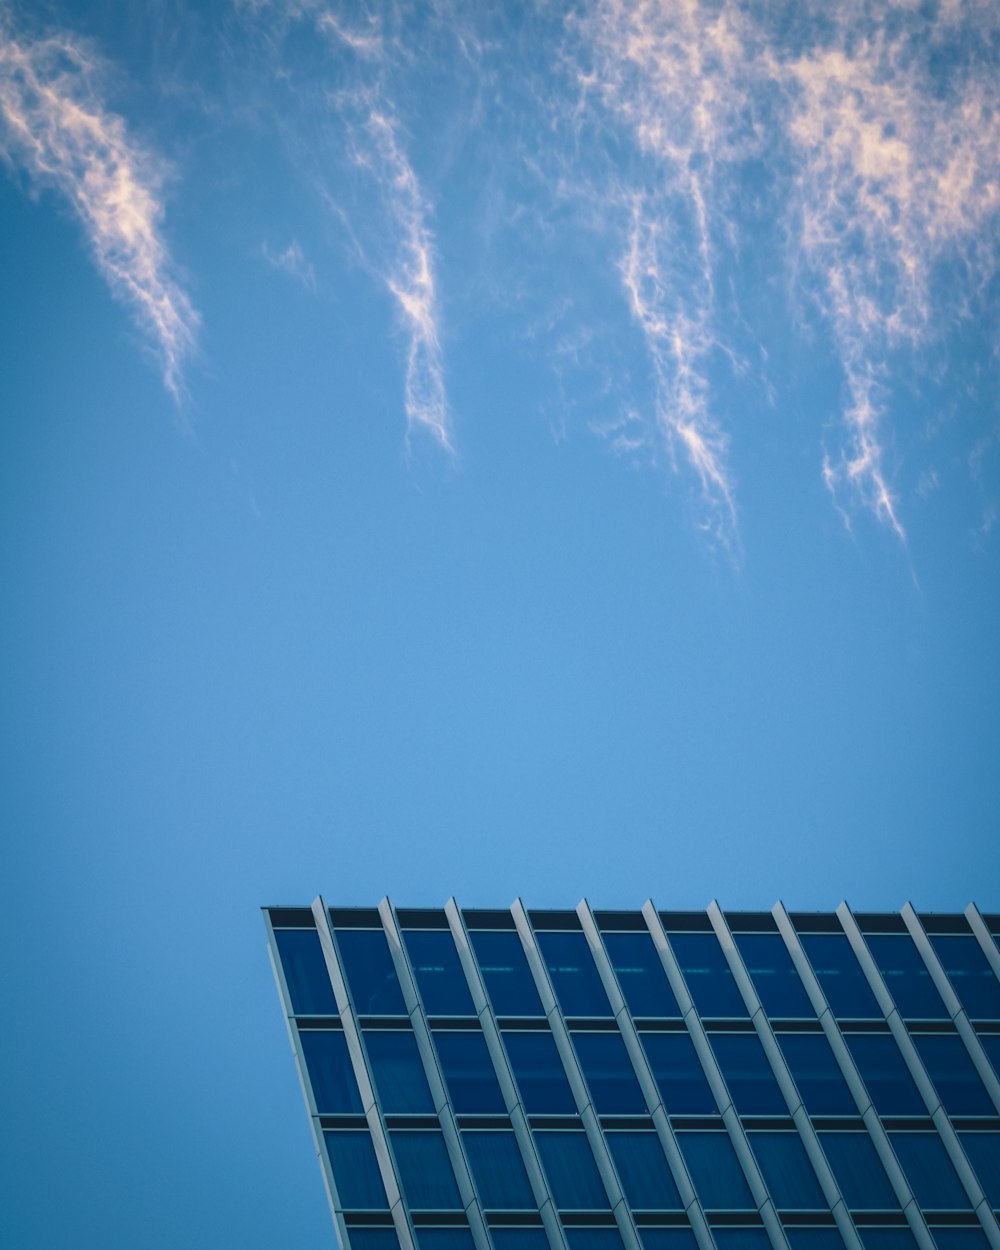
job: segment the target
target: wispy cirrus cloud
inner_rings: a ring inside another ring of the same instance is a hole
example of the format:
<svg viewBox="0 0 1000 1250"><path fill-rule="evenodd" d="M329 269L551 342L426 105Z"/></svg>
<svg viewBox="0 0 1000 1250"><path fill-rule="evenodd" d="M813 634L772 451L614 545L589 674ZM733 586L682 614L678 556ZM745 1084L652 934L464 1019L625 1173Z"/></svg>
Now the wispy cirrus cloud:
<svg viewBox="0 0 1000 1250"><path fill-rule="evenodd" d="M166 388L178 400L182 390L184 365L194 349L199 316L176 278L162 230L162 164L130 134L123 118L107 109L102 100L103 65L88 46L67 33L41 39L19 38L0 12L0 155L11 167L25 174L33 190L53 190L69 204L84 230L99 270L114 295L129 307L157 354Z"/></svg>

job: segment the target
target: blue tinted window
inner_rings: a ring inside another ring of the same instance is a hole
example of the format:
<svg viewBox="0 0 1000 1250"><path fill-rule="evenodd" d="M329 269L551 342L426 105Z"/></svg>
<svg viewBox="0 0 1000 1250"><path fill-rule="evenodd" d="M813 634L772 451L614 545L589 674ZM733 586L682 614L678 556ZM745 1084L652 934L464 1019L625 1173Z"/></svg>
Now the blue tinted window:
<svg viewBox="0 0 1000 1250"><path fill-rule="evenodd" d="M932 1227L931 1231L938 1250L989 1250L989 1243L981 1228L969 1227L952 1227L946 1228Z"/></svg>
<svg viewBox="0 0 1000 1250"><path fill-rule="evenodd" d="M580 1131L536 1132L535 1140L556 1206L565 1210L593 1210L608 1208L608 1198L585 1134Z"/></svg>
<svg viewBox="0 0 1000 1250"><path fill-rule="evenodd" d="M400 1245L396 1232L391 1228L350 1228L349 1237L351 1250L400 1250Z"/></svg>
<svg viewBox="0 0 1000 1250"><path fill-rule="evenodd" d="M692 1230L688 1227L644 1227L638 1229L641 1244L644 1250L698 1250L698 1244Z"/></svg>
<svg viewBox="0 0 1000 1250"><path fill-rule="evenodd" d="M291 1001L293 1013L297 1015L337 1015L338 1010L317 931L313 930L276 930L274 935Z"/></svg>
<svg viewBox="0 0 1000 1250"><path fill-rule="evenodd" d="M748 1015L747 1009L720 944L714 933L677 933L669 935L669 941L682 972L693 1001L700 1015L710 1017L740 1017Z"/></svg>
<svg viewBox="0 0 1000 1250"><path fill-rule="evenodd" d="M764 1228L759 1226L738 1227L712 1228L712 1235L719 1250L771 1250L771 1244L769 1236Z"/></svg>
<svg viewBox="0 0 1000 1250"><path fill-rule="evenodd" d="M666 1111L670 1114L713 1114L719 1111L691 1039L688 1033L643 1033L639 1035Z"/></svg>
<svg viewBox="0 0 1000 1250"><path fill-rule="evenodd" d="M604 1227L592 1228L580 1227L574 1228L570 1227L564 1230L568 1245L571 1250L623 1250L623 1244L619 1231L614 1227Z"/></svg>
<svg viewBox="0 0 1000 1250"><path fill-rule="evenodd" d="M778 1210L810 1210L827 1209L827 1203L798 1133L786 1132L750 1132L748 1138L764 1179Z"/></svg>
<svg viewBox="0 0 1000 1250"><path fill-rule="evenodd" d="M980 1034L978 1036L981 1045L996 1074L1000 1077L1000 1034Z"/></svg>
<svg viewBox="0 0 1000 1250"><path fill-rule="evenodd" d="M823 1034L799 1034L777 1033L776 1037L782 1053L795 1081L807 1112L811 1115L849 1115L858 1113L856 1104L827 1039Z"/></svg>
<svg viewBox="0 0 1000 1250"><path fill-rule="evenodd" d="M972 1019L987 1019L1000 1018L1000 985L978 940L972 936L932 936L929 940L962 1006Z"/></svg>
<svg viewBox="0 0 1000 1250"><path fill-rule="evenodd" d="M619 1033L575 1032L572 1036L581 1067L589 1088L593 1104L599 1114L642 1114L648 1109L626 1049L624 1041Z"/></svg>
<svg viewBox="0 0 1000 1250"><path fill-rule="evenodd" d="M525 1111L529 1114L543 1114L576 1113L576 1104L552 1035L546 1031L511 1031L503 1033L503 1037L510 1063Z"/></svg>
<svg viewBox="0 0 1000 1250"><path fill-rule="evenodd" d="M907 1226L889 1227L875 1227L859 1227L858 1232L865 1250L917 1250L917 1244L911 1231Z"/></svg>
<svg viewBox="0 0 1000 1250"><path fill-rule="evenodd" d="M543 1016L544 1012L525 954L519 935L511 931L473 931L468 934L495 1014L499 1016Z"/></svg>
<svg viewBox="0 0 1000 1250"><path fill-rule="evenodd" d="M786 1227L784 1231L792 1250L845 1250L844 1243L839 1230L834 1227L819 1227L815 1228L801 1227Z"/></svg>
<svg viewBox="0 0 1000 1250"><path fill-rule="evenodd" d="M455 1113L501 1113L507 1110L484 1036L480 1031L435 1031L433 1037L450 1099Z"/></svg>
<svg viewBox="0 0 1000 1250"><path fill-rule="evenodd" d="M802 1018L816 1016L786 946L780 934L736 934L734 940L763 1007L769 1017Z"/></svg>
<svg viewBox="0 0 1000 1250"><path fill-rule="evenodd" d="M435 1210L462 1210L462 1204L443 1136L438 1130L417 1131L394 1131L389 1134L403 1191L409 1205L412 1209Z"/></svg>
<svg viewBox="0 0 1000 1250"><path fill-rule="evenodd" d="M366 1131L338 1131L325 1131L324 1138L334 1178L341 1210L389 1210L388 1203L370 1134Z"/></svg>
<svg viewBox="0 0 1000 1250"><path fill-rule="evenodd" d="M897 1008L904 1018L947 1018L948 1014L920 953L910 935L870 935L866 937L867 944Z"/></svg>
<svg viewBox="0 0 1000 1250"><path fill-rule="evenodd" d="M363 1034L376 1091L383 1111L388 1114L433 1112L435 1109L414 1035L410 1030L365 1030Z"/></svg>
<svg viewBox="0 0 1000 1250"><path fill-rule="evenodd" d="M476 1015L475 1009L452 934L445 930L426 931L416 930L403 930L403 939L425 1010L428 1015Z"/></svg>
<svg viewBox="0 0 1000 1250"><path fill-rule="evenodd" d="M419 1227L415 1229L417 1250L475 1250L475 1244L468 1228L462 1227Z"/></svg>
<svg viewBox="0 0 1000 1250"><path fill-rule="evenodd" d="M990 1206L995 1210L1000 1209L1000 1133L976 1133L959 1133L960 1140L970 1163L975 1171Z"/></svg>
<svg viewBox="0 0 1000 1250"><path fill-rule="evenodd" d="M934 1084L946 1112L952 1116L997 1115L993 1104L977 1072L961 1037L957 1035L913 1034L913 1040L926 1069Z"/></svg>
<svg viewBox="0 0 1000 1250"><path fill-rule="evenodd" d="M363 1110L361 1100L343 1032L339 1030L309 1030L300 1032L299 1037L317 1109L319 1113L344 1114L359 1113Z"/></svg>
<svg viewBox="0 0 1000 1250"><path fill-rule="evenodd" d="M612 1014L610 1005L585 936L580 932L538 932L536 939L551 978L556 997L565 1016L608 1016Z"/></svg>
<svg viewBox="0 0 1000 1250"><path fill-rule="evenodd" d="M741 1114L787 1114L788 1109L760 1041L756 1034L738 1033L709 1033L709 1040L737 1111Z"/></svg>
<svg viewBox="0 0 1000 1250"><path fill-rule="evenodd" d="M880 1115L909 1115L926 1114L926 1107L892 1034L846 1034L845 1040L868 1090L875 1108Z"/></svg>
<svg viewBox="0 0 1000 1250"><path fill-rule="evenodd" d="M634 1017L680 1017L680 1011L652 938L648 933L603 933L604 944L628 1008Z"/></svg>
<svg viewBox="0 0 1000 1250"><path fill-rule="evenodd" d="M819 1138L841 1192L848 1207L853 1210L890 1210L898 1208L898 1201L868 1133L856 1132L840 1133L820 1133Z"/></svg>
<svg viewBox="0 0 1000 1250"><path fill-rule="evenodd" d="M606 1138L627 1202L632 1209L680 1210L683 1206L661 1145L655 1132L644 1131L626 1132L608 1132Z"/></svg>
<svg viewBox="0 0 1000 1250"><path fill-rule="evenodd" d="M943 1143L937 1133L897 1133L889 1135L898 1160L920 1207L933 1210L968 1209L970 1203Z"/></svg>
<svg viewBox="0 0 1000 1250"><path fill-rule="evenodd" d="M484 1209L491 1210L507 1209L516 1210L535 1209L536 1205L522 1157L514 1133L506 1130L499 1131L470 1131L462 1133L463 1141L471 1170Z"/></svg>
<svg viewBox="0 0 1000 1250"><path fill-rule="evenodd" d="M837 1018L881 1019L882 1013L846 935L822 934L800 934L799 939L833 1013Z"/></svg>
<svg viewBox="0 0 1000 1250"><path fill-rule="evenodd" d="M490 1229L490 1236L495 1250L550 1250L548 1238L544 1228L538 1227L497 1227Z"/></svg>
<svg viewBox="0 0 1000 1250"><path fill-rule="evenodd" d="M677 1140L698 1196L706 1210L738 1209L755 1209L755 1204L727 1132L695 1132L683 1131L677 1133Z"/></svg>
<svg viewBox="0 0 1000 1250"><path fill-rule="evenodd" d="M348 986L356 1011L362 1015L372 1014L407 1015L406 1008L385 934L382 930L337 930L337 940Z"/></svg>

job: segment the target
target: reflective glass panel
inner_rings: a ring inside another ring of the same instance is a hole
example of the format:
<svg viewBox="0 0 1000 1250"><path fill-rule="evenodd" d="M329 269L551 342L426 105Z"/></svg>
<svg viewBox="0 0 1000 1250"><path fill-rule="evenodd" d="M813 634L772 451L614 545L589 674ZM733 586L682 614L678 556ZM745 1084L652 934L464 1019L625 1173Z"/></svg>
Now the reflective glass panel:
<svg viewBox="0 0 1000 1250"><path fill-rule="evenodd" d="M300 1032L299 1037L318 1113L360 1114L363 1109L344 1034L339 1030L306 1030Z"/></svg>
<svg viewBox="0 0 1000 1250"><path fill-rule="evenodd" d="M382 930L338 930L336 936L348 986L356 1010L359 1015L407 1015L406 1008L385 934Z"/></svg>
<svg viewBox="0 0 1000 1250"><path fill-rule="evenodd" d="M702 1132L680 1131L676 1136L693 1184L705 1210L720 1210L727 1209L752 1210L756 1207L728 1134L724 1132Z"/></svg>
<svg viewBox="0 0 1000 1250"><path fill-rule="evenodd" d="M665 1210L680 1210L683 1206L661 1145L655 1132L644 1131L626 1132L611 1131L605 1135L628 1205L634 1209Z"/></svg>
<svg viewBox="0 0 1000 1250"><path fill-rule="evenodd" d="M536 940L549 973L558 1002L564 1015L582 1017L600 1017L612 1015L611 1008L586 938L582 932L543 931L536 933Z"/></svg>
<svg viewBox="0 0 1000 1250"><path fill-rule="evenodd" d="M693 1232L689 1227L643 1227L638 1229L641 1244L644 1250L698 1250L698 1244Z"/></svg>
<svg viewBox="0 0 1000 1250"><path fill-rule="evenodd" d="M799 939L833 1013L837 1018L882 1019L882 1012L845 934L800 934Z"/></svg>
<svg viewBox="0 0 1000 1250"><path fill-rule="evenodd" d="M592 1210L609 1208L609 1201L589 1144L584 1132L566 1131L535 1133L535 1142L557 1207L564 1210Z"/></svg>
<svg viewBox="0 0 1000 1250"><path fill-rule="evenodd" d="M799 1034L777 1033L776 1038L797 1086L807 1112L811 1115L857 1115L856 1104L827 1039L823 1034Z"/></svg>
<svg viewBox="0 0 1000 1250"><path fill-rule="evenodd" d="M741 1114L787 1114L788 1109L757 1034L741 1033L709 1033L709 1041L730 1092L736 1111Z"/></svg>
<svg viewBox="0 0 1000 1250"><path fill-rule="evenodd" d="M564 1230L568 1245L571 1250L624 1250L621 1236L616 1227L601 1227L597 1228L577 1227L572 1227Z"/></svg>
<svg viewBox="0 0 1000 1250"><path fill-rule="evenodd" d="M864 1081L876 1110L881 1115L913 1115L926 1114L926 1106L912 1077L892 1034L847 1033L844 1039Z"/></svg>
<svg viewBox="0 0 1000 1250"><path fill-rule="evenodd" d="M771 1244L769 1236L764 1228L759 1226L742 1226L713 1228L712 1235L719 1250L771 1250Z"/></svg>
<svg viewBox="0 0 1000 1250"><path fill-rule="evenodd" d="M907 1226L885 1227L859 1227L858 1232L865 1250L917 1250L917 1244L911 1230Z"/></svg>
<svg viewBox="0 0 1000 1250"><path fill-rule="evenodd" d="M460 1227L417 1227L415 1230L417 1250L475 1250L475 1244L468 1228Z"/></svg>
<svg viewBox="0 0 1000 1250"><path fill-rule="evenodd" d="M778 1210L818 1210L827 1208L827 1204L802 1142L796 1132L749 1132L748 1138L767 1186Z"/></svg>
<svg viewBox="0 0 1000 1250"><path fill-rule="evenodd" d="M446 930L403 930L402 937L427 1015L446 1015L459 1016L476 1014L471 995L451 932Z"/></svg>
<svg viewBox="0 0 1000 1250"><path fill-rule="evenodd" d="M370 1135L368 1131L352 1131L336 1130L323 1133L335 1183L341 1210L388 1210L389 1206Z"/></svg>
<svg viewBox="0 0 1000 1250"><path fill-rule="evenodd" d="M718 939L714 933L674 933L669 935L669 941L684 976L690 995L700 1015L708 1017L742 1017L747 1015L747 1009Z"/></svg>
<svg viewBox="0 0 1000 1250"><path fill-rule="evenodd" d="M954 1116L994 1115L998 1114L974 1066L962 1038L957 1035L914 1033L912 1037L917 1050L948 1114Z"/></svg>
<svg viewBox="0 0 1000 1250"><path fill-rule="evenodd" d="M497 1227L490 1229L490 1236L495 1250L550 1250L548 1238L544 1228L538 1227Z"/></svg>
<svg viewBox="0 0 1000 1250"><path fill-rule="evenodd" d="M414 1131L390 1131L389 1136L395 1157L402 1187L409 1206L414 1209L431 1210L462 1210L461 1200L442 1133L435 1130Z"/></svg>
<svg viewBox="0 0 1000 1250"><path fill-rule="evenodd" d="M572 1038L595 1108L599 1114L642 1114L647 1110L645 1100L620 1033L574 1032Z"/></svg>
<svg viewBox="0 0 1000 1250"><path fill-rule="evenodd" d="M784 1231L792 1250L845 1250L844 1243L839 1230L834 1227L786 1227Z"/></svg>
<svg viewBox="0 0 1000 1250"><path fill-rule="evenodd" d="M506 1107L484 1036L479 1030L457 1031L434 1030L432 1034L451 1103L456 1113L504 1113Z"/></svg>
<svg viewBox="0 0 1000 1250"><path fill-rule="evenodd" d="M338 1015L338 1010L317 930L274 930L274 935L294 1014L299 1015Z"/></svg>
<svg viewBox="0 0 1000 1250"><path fill-rule="evenodd" d="M784 941L778 933L736 934L734 940L765 1012L772 1018L814 1018L815 1014Z"/></svg>
<svg viewBox="0 0 1000 1250"><path fill-rule="evenodd" d="M472 1173L484 1210L535 1210L536 1204L514 1132L508 1130L463 1132L462 1137Z"/></svg>
<svg viewBox="0 0 1000 1250"><path fill-rule="evenodd" d="M628 933L603 933L603 941L623 995L633 1017L680 1017L680 1011L652 938L649 933L632 932Z"/></svg>
<svg viewBox="0 0 1000 1250"><path fill-rule="evenodd" d="M985 1034L979 1033L979 1040L996 1074L1000 1077L1000 1034Z"/></svg>
<svg viewBox="0 0 1000 1250"><path fill-rule="evenodd" d="M351 1250L400 1250L400 1244L395 1230L391 1228L350 1228L349 1235Z"/></svg>
<svg viewBox="0 0 1000 1250"><path fill-rule="evenodd" d="M1000 985L978 940L973 936L955 936L933 935L929 940L961 1004L971 1019L1000 1019Z"/></svg>
<svg viewBox="0 0 1000 1250"><path fill-rule="evenodd" d="M469 936L494 1012L497 1016L525 1017L545 1015L519 935L512 931L471 930Z"/></svg>
<svg viewBox="0 0 1000 1250"><path fill-rule="evenodd" d="M383 1112L388 1114L413 1113L432 1113L435 1109L414 1035L411 1030L365 1030L363 1034L375 1087Z"/></svg>
<svg viewBox="0 0 1000 1250"><path fill-rule="evenodd" d="M968 1158L977 1176L991 1208L995 1210L1000 1209L1000 1133L978 1133L959 1133L960 1140Z"/></svg>
<svg viewBox="0 0 1000 1250"><path fill-rule="evenodd" d="M552 1035L547 1031L507 1031L502 1036L525 1111L529 1114L563 1114L576 1112L576 1104Z"/></svg>
<svg viewBox="0 0 1000 1250"><path fill-rule="evenodd" d="M948 1019L948 1013L916 945L908 934L883 935L866 935L866 942L897 1008L902 1016L909 1019Z"/></svg>
<svg viewBox="0 0 1000 1250"><path fill-rule="evenodd" d="M897 1132L888 1134L894 1151L919 1205L925 1209L937 1210L968 1209L971 1205L942 1141L937 1133L910 1133Z"/></svg>
<svg viewBox="0 0 1000 1250"><path fill-rule="evenodd" d="M989 1243L982 1229L973 1227L931 1227L931 1233L939 1250L989 1250Z"/></svg>
<svg viewBox="0 0 1000 1250"><path fill-rule="evenodd" d="M639 1035L666 1111L670 1114L713 1114L719 1111L689 1033L643 1033Z"/></svg>
<svg viewBox="0 0 1000 1250"><path fill-rule="evenodd" d="M872 1142L867 1132L819 1133L819 1138L841 1192L848 1207L853 1210L893 1210L898 1208L898 1201Z"/></svg>

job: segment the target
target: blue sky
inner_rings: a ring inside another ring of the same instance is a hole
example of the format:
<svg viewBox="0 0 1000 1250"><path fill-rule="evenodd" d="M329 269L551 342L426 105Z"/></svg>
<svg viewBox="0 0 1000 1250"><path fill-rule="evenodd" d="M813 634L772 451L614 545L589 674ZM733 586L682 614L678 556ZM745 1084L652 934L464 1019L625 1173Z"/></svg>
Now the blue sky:
<svg viewBox="0 0 1000 1250"><path fill-rule="evenodd" d="M0 336L1 824L5 849L2 1244L22 1248L334 1245L264 948L259 904L330 901L571 904L698 906L898 907L1000 909L997 833L1000 697L1000 331L1000 16L992 3L681 1L340 6L316 0L0 5Z"/></svg>

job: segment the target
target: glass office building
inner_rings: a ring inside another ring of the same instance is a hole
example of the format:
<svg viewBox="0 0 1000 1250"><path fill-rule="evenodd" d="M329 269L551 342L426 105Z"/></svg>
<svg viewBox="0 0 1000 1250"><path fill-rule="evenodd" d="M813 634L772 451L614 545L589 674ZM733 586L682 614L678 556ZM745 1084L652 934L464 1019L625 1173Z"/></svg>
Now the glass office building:
<svg viewBox="0 0 1000 1250"><path fill-rule="evenodd" d="M309 907L269 907L264 912L271 953L337 1231L344 1250L988 1250L1000 1250L1000 918L969 907L963 914L886 914L786 912L658 911L650 902L638 911L566 910L430 909L329 907L319 898Z"/></svg>

